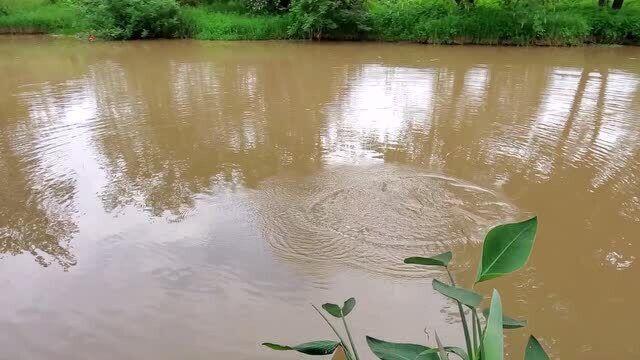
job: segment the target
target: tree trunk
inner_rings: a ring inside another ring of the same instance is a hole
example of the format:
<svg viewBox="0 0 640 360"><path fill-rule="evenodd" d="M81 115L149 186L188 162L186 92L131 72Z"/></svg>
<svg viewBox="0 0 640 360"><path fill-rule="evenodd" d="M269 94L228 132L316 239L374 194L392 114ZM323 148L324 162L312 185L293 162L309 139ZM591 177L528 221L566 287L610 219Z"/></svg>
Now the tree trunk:
<svg viewBox="0 0 640 360"><path fill-rule="evenodd" d="M618 10L622 7L624 0L613 0L612 7L613 8L611 9Z"/></svg>

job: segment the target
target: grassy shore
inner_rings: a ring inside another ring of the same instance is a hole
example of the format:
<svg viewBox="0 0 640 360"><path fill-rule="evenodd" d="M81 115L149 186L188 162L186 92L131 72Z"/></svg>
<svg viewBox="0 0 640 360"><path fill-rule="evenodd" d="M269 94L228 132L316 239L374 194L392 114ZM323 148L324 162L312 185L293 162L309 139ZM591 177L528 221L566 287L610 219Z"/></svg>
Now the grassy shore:
<svg viewBox="0 0 640 360"><path fill-rule="evenodd" d="M0 34L21 33L41 33L74 34L83 31L85 26L81 16L79 16L77 9L64 1L52 2L48 0L0 0Z"/></svg>
<svg viewBox="0 0 640 360"><path fill-rule="evenodd" d="M287 31L290 23L288 15L257 15L251 14L241 6L219 4L215 5L192 7L187 7L183 9L183 14L190 33L193 38L204 40L265 40L288 39Z"/></svg>
<svg viewBox="0 0 640 360"><path fill-rule="evenodd" d="M560 0L538 5L501 6L496 0L480 0L470 9L459 9L451 0L372 0L367 3L373 30L362 40L405 41L425 43L467 44L541 45L621 44L640 44L640 1L628 0L620 11L598 8L594 0ZM189 37L206 40L260 40L289 38L288 31L290 20L288 15L254 15L236 3L220 3L212 5L182 8L183 15ZM78 34L86 31L86 26L77 10L69 0L0 0L0 33L49 33Z"/></svg>

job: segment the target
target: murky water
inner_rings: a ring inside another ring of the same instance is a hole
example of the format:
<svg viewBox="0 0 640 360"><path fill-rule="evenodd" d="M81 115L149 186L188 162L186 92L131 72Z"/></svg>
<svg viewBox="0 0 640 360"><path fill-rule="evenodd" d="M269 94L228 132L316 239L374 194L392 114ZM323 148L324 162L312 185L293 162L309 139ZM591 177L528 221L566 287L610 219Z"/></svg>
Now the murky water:
<svg viewBox="0 0 640 360"><path fill-rule="evenodd" d="M430 280L443 274L401 265L402 257L453 249L457 276L468 284L473 276L483 234L496 223L539 215L541 226L531 263L516 275L478 287L485 294L497 286L509 314L529 319L529 328L508 333L509 359L520 359L527 335L534 332L558 359L632 359L640 357L640 343L637 339L640 241L640 51L636 48L540 48L436 47L394 44L226 43L182 41L87 43L40 37L2 37L0 47L0 359L272 359L297 357L261 349L260 341L296 342L332 336L308 304L356 297L360 305L351 317L359 340L366 334L391 340L425 342L424 329L437 329L446 343L461 342L453 307L430 289Z"/></svg>

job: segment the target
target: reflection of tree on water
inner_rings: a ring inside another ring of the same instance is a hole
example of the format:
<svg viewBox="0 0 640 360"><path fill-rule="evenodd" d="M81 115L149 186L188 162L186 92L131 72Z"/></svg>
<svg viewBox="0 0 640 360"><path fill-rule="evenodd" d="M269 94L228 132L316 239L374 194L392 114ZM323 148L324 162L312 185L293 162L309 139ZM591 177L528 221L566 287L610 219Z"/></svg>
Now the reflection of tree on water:
<svg viewBox="0 0 640 360"><path fill-rule="evenodd" d="M98 110L103 125L95 135L104 158L108 184L102 195L107 208L113 210L128 204L143 206L157 215L167 211L178 217L193 206L195 194L210 192L216 183L254 187L263 179L285 169L301 173L310 173L322 165L322 105L331 100L341 83L342 69L332 69L331 64L325 64L315 73L307 71L301 58L288 55L266 54L249 50L250 60L245 63L237 53L228 60L224 50L196 48L172 61L148 63L145 59L149 54L133 60L105 64L94 71ZM254 61L257 55L270 57L271 62ZM147 80L138 76L139 69L151 75ZM307 85L313 82L313 94L309 95Z"/></svg>
<svg viewBox="0 0 640 360"><path fill-rule="evenodd" d="M57 263L66 270L77 262L71 252L70 243L77 226L73 218L73 202L76 190L74 178L63 169L52 170L59 155L56 150L63 140L57 138L61 118L65 113L64 105L76 94L73 82L81 78L86 71L87 49L72 41L25 37L13 42L9 40L0 43L0 51L6 55L0 56L0 72L3 76L0 86L0 143L0 253L10 255L31 254L40 265L45 266Z"/></svg>
<svg viewBox="0 0 640 360"><path fill-rule="evenodd" d="M37 154L30 154L20 152L33 146L33 139L28 139L35 134L28 132L14 140L9 134L16 134L17 123L5 123L0 134L0 192L0 253L15 255L26 253L32 254L40 265L47 266L54 262L66 269L75 264L75 258L69 250L71 237L77 228L71 217L70 201L75 191L75 185L72 179L65 177L48 177L45 166ZM21 150L15 150L19 146Z"/></svg>
<svg viewBox="0 0 640 360"><path fill-rule="evenodd" d="M75 264L74 256L69 250L69 242L76 227L63 205L55 200L64 202L69 193L73 192L73 183L63 179L58 184L51 184L52 188L44 191L35 187L33 182L21 167L19 158L5 146L6 137L0 143L0 168L4 170L0 180L0 186L3 190L0 194L0 253L15 255L25 253L29 253L33 255L38 263L45 267L55 261L65 269ZM50 190L55 189L58 194L53 194Z"/></svg>

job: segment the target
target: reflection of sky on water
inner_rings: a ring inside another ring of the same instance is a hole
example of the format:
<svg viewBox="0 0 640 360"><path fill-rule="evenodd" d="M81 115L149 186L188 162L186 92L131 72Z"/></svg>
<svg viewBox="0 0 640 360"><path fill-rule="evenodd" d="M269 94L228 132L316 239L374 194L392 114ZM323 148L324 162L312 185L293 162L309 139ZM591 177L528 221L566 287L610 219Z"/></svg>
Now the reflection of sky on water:
<svg viewBox="0 0 640 360"><path fill-rule="evenodd" d="M433 98L433 83L434 73L433 69L392 68L375 65L364 65L347 84L341 96L327 106L327 125L323 139L325 146L330 149L329 158L337 162L341 158L347 158L377 155L375 145L396 146L400 140L403 132L410 131L415 127L421 128L428 127L431 121L429 112Z"/></svg>

